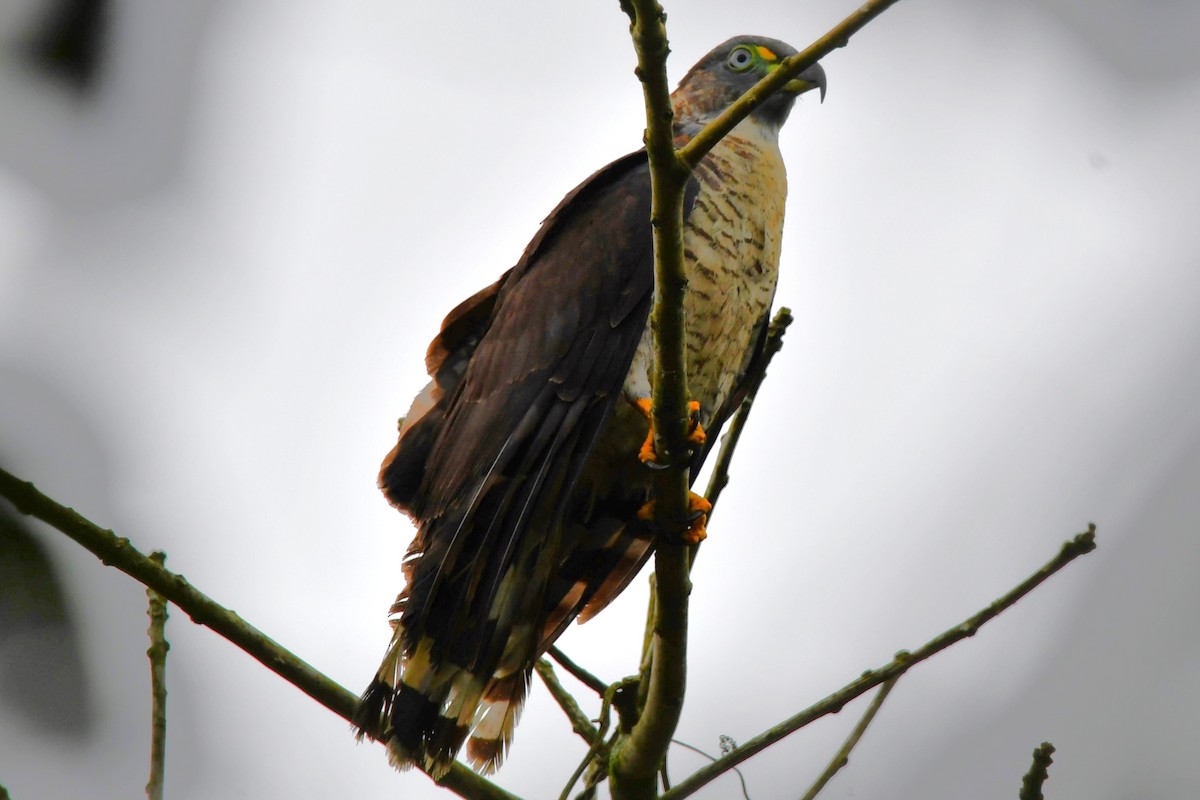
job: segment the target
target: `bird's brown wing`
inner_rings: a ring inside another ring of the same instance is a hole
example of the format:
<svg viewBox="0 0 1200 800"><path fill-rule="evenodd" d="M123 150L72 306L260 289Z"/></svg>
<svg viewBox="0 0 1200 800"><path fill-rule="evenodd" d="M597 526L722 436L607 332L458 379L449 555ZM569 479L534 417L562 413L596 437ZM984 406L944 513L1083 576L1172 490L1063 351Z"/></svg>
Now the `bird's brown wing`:
<svg viewBox="0 0 1200 800"><path fill-rule="evenodd" d="M446 316L439 332L427 350L426 365L431 381L415 399L405 417L401 419L400 434L397 444L384 460L379 475L379 486L391 503L401 510L419 519L419 514L413 505L418 502L418 492L430 452L444 425L446 413L478 343L487 330L499 292L512 271L508 270L494 283L464 301Z"/></svg>
<svg viewBox="0 0 1200 800"><path fill-rule="evenodd" d="M581 585L585 587L573 604L556 606L547 622L547 635L543 642L543 649L553 643L575 616L582 623L592 619L621 594L653 554L655 541L652 531L625 517L622 525L611 526L611 536L603 545L590 549L577 549L559 573L569 586ZM714 410L706 426L707 442L693 452L689 465L689 484L694 485L705 460L719 441L722 429L744 400L749 387L744 380L745 376L753 372L765 352L768 317L764 316L756 325L755 345L747 354L739 370L738 385L722 407ZM602 519L595 527L593 539L604 532Z"/></svg>
<svg viewBox="0 0 1200 800"><path fill-rule="evenodd" d="M419 529L405 562L407 585L394 610L400 614L397 645L407 663L402 686L385 668L365 696L356 722L371 736L387 735L399 756L439 765L452 758L471 724L468 712L495 677L525 672L539 644L549 582L559 566L562 522L576 481L612 413L648 318L654 285L649 173L641 151L611 163L569 194L545 222L517 265L495 285L473 297L453 312L430 349L429 366L433 378L425 406L408 416L399 443L382 466L380 484L391 501L414 517Z"/></svg>
<svg viewBox="0 0 1200 800"><path fill-rule="evenodd" d="M418 553L402 623L414 648L417 634L450 639L462 649L461 626L478 629L478 619L486 619L495 587L506 571L521 532L529 525L529 515L545 504L540 495L547 482L561 493L583 463L619 392L647 318L653 283L648 174L644 155L638 153L614 162L573 191L549 216L519 262L493 294L487 290L459 308L432 349L442 383L454 385L453 371L464 367L422 461L420 485L405 504L419 524ZM404 457L406 435L382 475L385 485L412 485L413 471ZM484 330L477 313L489 304L493 306ZM397 479L401 467L408 467L408 477Z"/></svg>

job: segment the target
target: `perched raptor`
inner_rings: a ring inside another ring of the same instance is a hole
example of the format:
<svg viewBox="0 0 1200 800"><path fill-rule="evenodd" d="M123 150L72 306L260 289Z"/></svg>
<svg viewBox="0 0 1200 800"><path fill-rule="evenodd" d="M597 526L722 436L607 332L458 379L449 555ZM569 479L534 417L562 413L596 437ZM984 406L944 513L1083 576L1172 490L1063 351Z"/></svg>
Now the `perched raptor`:
<svg viewBox="0 0 1200 800"><path fill-rule="evenodd" d="M535 661L576 616L583 622L604 608L629 582L654 549L655 533L638 514L649 500L653 452L638 452L648 433L645 401L651 393L653 353L648 320L654 285L650 182L646 154L640 150L602 168L570 193L545 221L514 268L450 312L427 354L428 384L403 420L398 442L382 464L379 485L391 503L412 517L418 528L402 567L407 584L392 608L393 637L381 666L362 698L355 720L360 735L386 742L394 764L444 774L465 741L469 763L486 773L495 770L507 750ZM685 260L689 283L686 299L688 390L698 402L698 423L714 435L741 401L745 373L760 353L777 278L787 181L777 136L799 93L826 86L821 66L813 66L756 109L700 162L685 193ZM795 50L779 40L742 35L717 47L688 72L673 95L676 145L684 143ZM697 429L693 476L708 449Z"/></svg>

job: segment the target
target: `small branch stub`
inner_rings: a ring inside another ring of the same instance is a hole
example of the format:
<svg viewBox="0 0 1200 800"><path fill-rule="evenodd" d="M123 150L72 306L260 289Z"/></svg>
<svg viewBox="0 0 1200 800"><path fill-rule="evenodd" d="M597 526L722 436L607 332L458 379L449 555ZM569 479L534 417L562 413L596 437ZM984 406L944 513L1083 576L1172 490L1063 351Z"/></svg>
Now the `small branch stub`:
<svg viewBox="0 0 1200 800"><path fill-rule="evenodd" d="M1032 764L1028 773L1024 776L1019 794L1019 800L1044 800L1042 788L1048 777L1048 768L1053 762L1052 755L1056 750L1050 742L1044 742L1034 750Z"/></svg>

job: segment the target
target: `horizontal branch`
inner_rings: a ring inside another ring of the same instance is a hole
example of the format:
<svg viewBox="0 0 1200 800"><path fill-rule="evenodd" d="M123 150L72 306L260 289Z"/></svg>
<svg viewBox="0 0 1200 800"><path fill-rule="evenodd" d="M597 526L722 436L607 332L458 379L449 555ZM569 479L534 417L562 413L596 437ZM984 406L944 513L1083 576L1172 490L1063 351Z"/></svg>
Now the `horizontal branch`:
<svg viewBox="0 0 1200 800"><path fill-rule="evenodd" d="M0 497L5 497L21 512L41 520L62 532L98 557L105 565L114 567L165 597L186 613L197 624L209 627L335 714L350 722L358 702L356 696L271 639L262 632L194 587L183 577L164 568L132 546L128 540L96 525L70 508L61 505L37 490L35 486L0 469ZM456 762L439 783L468 800L520 800L516 797Z"/></svg>
<svg viewBox="0 0 1200 800"><path fill-rule="evenodd" d="M866 671L858 678L824 699L753 738L716 762L701 768L661 796L660 800L677 800L689 796L715 778L778 741L821 717L839 712L846 704L875 687L903 674L916 665L962 640L973 636L982 626L1013 605L1054 574L1079 557L1095 550L1095 525L1089 525L1088 529L1064 544L1057 555L1038 570L1007 593L965 621L946 631L911 653L902 651L888 664L878 669Z"/></svg>

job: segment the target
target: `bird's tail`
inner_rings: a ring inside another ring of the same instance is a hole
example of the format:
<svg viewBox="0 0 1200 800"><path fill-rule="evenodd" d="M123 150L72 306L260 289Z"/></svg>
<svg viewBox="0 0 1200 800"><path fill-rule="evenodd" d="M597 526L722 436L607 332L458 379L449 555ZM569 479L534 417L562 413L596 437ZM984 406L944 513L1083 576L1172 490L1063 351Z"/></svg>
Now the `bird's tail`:
<svg viewBox="0 0 1200 800"><path fill-rule="evenodd" d="M446 774L463 744L467 744L467 760L473 768L484 774L491 774L500 766L507 752L529 686L530 668L482 677L448 661L434 662L430 656L432 640L423 636L411 656L405 656L398 632L372 683L363 694L353 720L360 741L364 736L386 744L392 765L402 770L418 765L437 780Z"/></svg>

